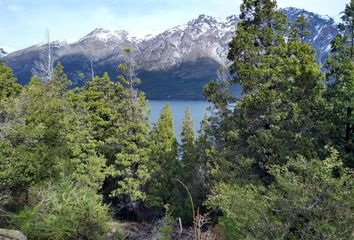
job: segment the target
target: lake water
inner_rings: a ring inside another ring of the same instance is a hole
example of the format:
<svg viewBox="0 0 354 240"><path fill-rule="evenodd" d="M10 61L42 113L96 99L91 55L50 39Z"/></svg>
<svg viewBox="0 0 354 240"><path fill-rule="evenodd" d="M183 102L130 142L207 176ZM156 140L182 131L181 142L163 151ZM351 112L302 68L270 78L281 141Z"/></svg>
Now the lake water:
<svg viewBox="0 0 354 240"><path fill-rule="evenodd" d="M148 100L148 107L151 108L151 113L150 120L153 124L159 117L160 112L167 103L170 105L172 113L173 113L174 125L177 138L179 138L181 131L182 122L185 111L188 106L191 110L192 115L195 125L195 131L197 132L200 128L200 123L204 117L204 115L208 112L207 109L210 105L210 103L203 101L184 101L162 100Z"/></svg>

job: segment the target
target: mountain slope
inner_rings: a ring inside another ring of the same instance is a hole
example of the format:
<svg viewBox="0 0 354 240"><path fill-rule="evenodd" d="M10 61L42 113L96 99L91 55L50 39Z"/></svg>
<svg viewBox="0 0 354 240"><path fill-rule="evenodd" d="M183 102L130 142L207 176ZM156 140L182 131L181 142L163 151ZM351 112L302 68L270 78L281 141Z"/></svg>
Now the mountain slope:
<svg viewBox="0 0 354 240"><path fill-rule="evenodd" d="M216 18L204 15L200 15L197 19L192 20L184 25L175 27L157 35L151 35L144 38L138 38L125 31L111 31L99 28L93 31L76 42L71 44L58 41L51 43L55 62L61 62L75 86L79 86L89 79L90 73L90 61L93 59L95 74L102 75L106 70L114 80L116 77L118 64L125 61L125 56L123 49L128 47L133 49L133 57L138 67L137 72L142 81L139 88L144 91L149 99L203 99L202 92L203 86L209 81L216 78L216 72L219 66L227 63L228 42L233 38L238 20L237 16L231 16L224 19ZM317 58L319 62L324 63L330 49L330 41L338 32L333 19L295 8L287 8L283 10L287 15L290 22L294 23L299 15L305 15L310 22L311 35L305 39L317 49ZM25 84L29 81L35 62L40 61L40 56L46 51L47 45L37 45L9 54L4 58L13 69L20 83ZM80 80L79 73L84 73L87 78Z"/></svg>

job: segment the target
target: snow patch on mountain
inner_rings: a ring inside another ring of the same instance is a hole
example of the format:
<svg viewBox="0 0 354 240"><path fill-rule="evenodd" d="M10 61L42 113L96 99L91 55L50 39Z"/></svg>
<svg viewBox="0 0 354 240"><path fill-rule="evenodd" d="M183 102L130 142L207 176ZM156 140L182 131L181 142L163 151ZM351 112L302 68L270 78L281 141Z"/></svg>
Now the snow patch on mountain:
<svg viewBox="0 0 354 240"><path fill-rule="evenodd" d="M126 58L123 48L133 48L133 57L140 71L168 71L184 66L189 67L189 64L201 59L206 60L213 65L211 70L209 65L202 66L193 72L193 76L204 76L206 72L215 74L217 65L224 65L228 63L227 56L230 42L235 34L239 19L235 14L225 18L217 18L203 14L183 25L176 26L163 32L156 31L136 33L131 33L124 30L114 31L101 28L97 28L80 39L74 42L56 41L51 43L55 61L66 62L70 69L73 78L78 77L77 71L88 71L91 57L93 59L96 67L105 71L110 68L114 68ZM305 15L310 23L309 29L311 33L306 39L317 51L317 60L324 65L330 48L330 42L338 33L337 26L333 19L303 10L295 8L287 8L282 10L286 14L293 27L299 15ZM15 72L21 72L25 76L29 78L33 63L46 48L46 42L9 54L6 59ZM212 79L216 76L211 74L208 78Z"/></svg>

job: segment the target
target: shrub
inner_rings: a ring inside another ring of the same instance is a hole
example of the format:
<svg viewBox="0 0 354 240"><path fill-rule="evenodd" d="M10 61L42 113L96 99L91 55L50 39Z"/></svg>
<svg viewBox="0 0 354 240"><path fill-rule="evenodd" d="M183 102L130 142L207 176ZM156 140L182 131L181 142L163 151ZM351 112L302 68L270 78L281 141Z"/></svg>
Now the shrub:
<svg viewBox="0 0 354 240"><path fill-rule="evenodd" d="M162 240L168 240L172 239L172 236L174 228L173 229L175 221L172 215L172 212L170 207L168 204L164 206L166 211L165 216L161 221L159 225L155 230L157 238L157 239Z"/></svg>
<svg viewBox="0 0 354 240"><path fill-rule="evenodd" d="M335 151L332 156L323 161L317 160L309 161L301 157L295 160L291 160L284 166L275 166L270 169L274 179L273 184L267 188L261 186L229 184L221 184L208 201L209 206L219 209L223 214L219 220L219 226L225 239L352 239L353 235L352 228L354 220L353 213L354 206L353 197L353 190L354 182L350 171L344 167L341 161L337 160L337 154Z"/></svg>
<svg viewBox="0 0 354 240"><path fill-rule="evenodd" d="M87 187L79 188L68 182L64 182L56 186L47 188L43 191L36 191L37 196L41 196L36 202L34 206L25 208L19 212L11 216L11 222L15 227L19 229L31 239L51 239L55 240L72 239L105 239L110 228L109 224L110 220L107 206L103 205L101 196L97 195L95 191Z"/></svg>

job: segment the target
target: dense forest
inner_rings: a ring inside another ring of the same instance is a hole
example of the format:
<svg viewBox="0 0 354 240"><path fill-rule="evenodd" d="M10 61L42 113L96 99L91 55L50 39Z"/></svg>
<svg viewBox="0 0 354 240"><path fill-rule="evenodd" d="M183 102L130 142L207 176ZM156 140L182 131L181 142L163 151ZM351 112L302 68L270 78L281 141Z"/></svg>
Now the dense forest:
<svg viewBox="0 0 354 240"><path fill-rule="evenodd" d="M12 71L4 62L0 62L0 227L20 230L30 239L123 239L126 235L121 226L122 222L142 222L155 225L156 239L193 239L197 240L230 239L353 239L354 235L354 37L354 0L350 1L342 13L341 22L338 26L340 33L332 41L331 52L325 66L316 63L316 52L306 41L308 23L304 15L299 18L294 28L290 28L285 16L278 8L275 0L243 0L237 32L230 44L228 58L232 63L229 68L219 68L219 77L205 86L204 95L212 105L196 135L190 110L186 109L179 143L176 139L171 108L166 104L156 123L150 126L145 94L135 89L140 80L136 78L130 49L125 49L127 62L117 67L118 76L95 76L82 87L72 89L64 68L59 64L53 68L49 60L38 75L34 75L27 87L17 84ZM230 86L240 82L243 90L243 96L238 100L229 92Z"/></svg>

